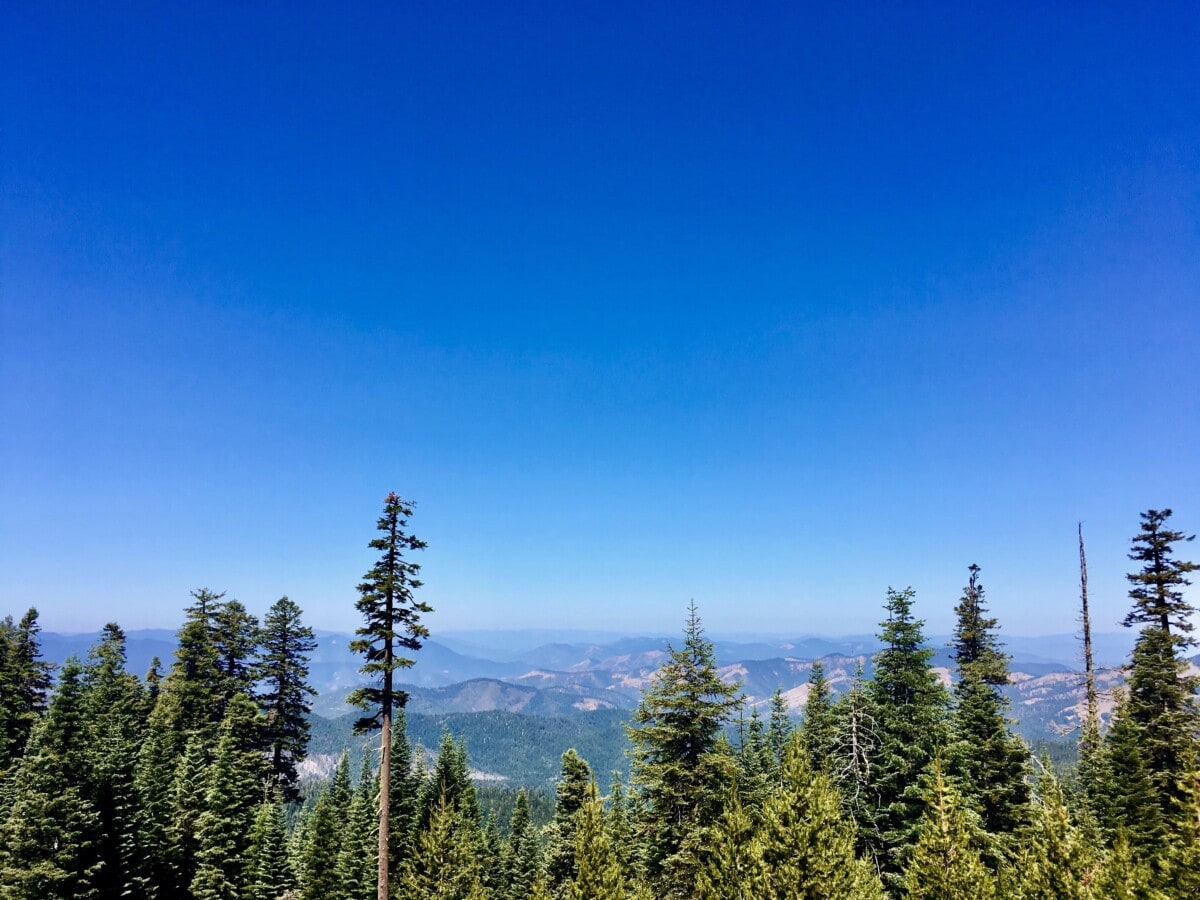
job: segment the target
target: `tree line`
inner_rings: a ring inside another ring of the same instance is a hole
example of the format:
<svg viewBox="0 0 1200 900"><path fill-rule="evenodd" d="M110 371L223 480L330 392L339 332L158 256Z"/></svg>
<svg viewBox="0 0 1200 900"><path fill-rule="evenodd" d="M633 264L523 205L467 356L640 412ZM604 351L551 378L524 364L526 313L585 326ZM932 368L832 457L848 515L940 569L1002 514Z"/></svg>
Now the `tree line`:
<svg viewBox="0 0 1200 900"><path fill-rule="evenodd" d="M371 683L354 697L366 710L359 727L380 734L379 753L342 757L330 779L301 786L296 769L307 751L307 658L315 644L295 604L283 597L259 623L241 604L206 590L193 592L171 669L137 678L124 670L124 634L109 624L86 661L69 660L54 676L39 656L37 613L0 623L0 898L189 898L352 900L389 897L481 900L827 898L831 900L1137 898L1160 900L1200 896L1200 720L1196 682L1185 674L1194 610L1183 593L1195 564L1176 557L1175 548L1192 538L1170 528L1171 510L1146 511L1132 543L1128 627L1140 629L1126 679L1106 728L1090 676L1074 767L1056 772L1013 733L1003 692L1010 671L977 567L972 565L956 608L950 685L934 673L912 589L887 591L872 678L859 673L836 701L820 662L814 662L802 722L795 726L782 693L746 716L738 685L723 682L694 604L679 642L645 691L628 727L632 747L629 783L614 778L603 796L597 775L575 751L564 753L551 823L535 826L528 793L518 792L506 822L482 814L465 747L447 734L428 764L404 733L404 693L394 677L426 638L414 552L425 545L406 531L412 505L391 494L377 523L379 559L359 587L362 624L356 643ZM1086 567L1082 566L1081 600L1086 622Z"/></svg>

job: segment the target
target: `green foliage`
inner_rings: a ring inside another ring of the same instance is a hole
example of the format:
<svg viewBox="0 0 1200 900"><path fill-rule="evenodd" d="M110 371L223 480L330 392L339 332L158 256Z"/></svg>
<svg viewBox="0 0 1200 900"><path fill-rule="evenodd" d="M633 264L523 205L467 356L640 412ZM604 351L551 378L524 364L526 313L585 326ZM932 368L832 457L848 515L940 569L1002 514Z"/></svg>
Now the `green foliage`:
<svg viewBox="0 0 1200 900"><path fill-rule="evenodd" d="M949 696L929 667L933 651L924 646L923 622L912 617L913 592L911 588L902 591L888 590L886 607L888 614L878 635L885 648L876 655L874 679L868 685L868 703L874 719L873 730L878 743L866 771L868 802L859 807L866 845L881 871L893 879L902 869L916 839L916 828L925 806L919 783L935 755L946 743L946 709Z"/></svg>
<svg viewBox="0 0 1200 900"><path fill-rule="evenodd" d="M86 770L84 736L84 694L79 663L72 658L64 665L58 687L45 718L36 724L13 782L13 795L7 817L0 829L0 896L33 900L67 897L89 900L98 896L94 883L104 865L95 842L100 820L82 785Z"/></svg>
<svg viewBox="0 0 1200 900"><path fill-rule="evenodd" d="M699 864L688 840L715 823L735 776L736 765L722 735L734 710L740 705L737 686L724 683L718 676L712 644L704 638L694 603L690 609L682 648L670 650L668 660L644 694L629 731L633 747L633 783L638 791L640 840L645 848L647 875L662 896L687 895L693 887Z"/></svg>
<svg viewBox="0 0 1200 900"><path fill-rule="evenodd" d="M1089 886L1098 874L1100 863L1095 847L1079 831L1073 822L1060 784L1048 768L1044 767L1039 778L1031 823L1022 837L1017 868L1020 874L1020 900L1089 900L1092 896Z"/></svg>
<svg viewBox="0 0 1200 900"><path fill-rule="evenodd" d="M248 900L278 900L284 893L293 889L296 883L295 875L288 852L285 814L281 799L277 793L260 804L256 812L246 855L246 887L242 895Z"/></svg>
<svg viewBox="0 0 1200 900"><path fill-rule="evenodd" d="M379 681L377 685L356 689L346 701L371 713L358 720L357 730L366 731L380 727L385 716L390 718L396 706L403 706L408 696L394 688L394 674L397 669L412 667L414 660L399 654L401 650L416 651L430 632L420 621L421 614L432 612L431 606L416 600L414 593L421 585L418 576L420 565L406 558L405 554L426 548L426 543L405 531L412 513L412 504L392 492L385 499L384 511L376 526L381 536L370 541L369 546L381 554L376 564L366 574L358 587L360 597L355 606L364 618L364 624L356 630L358 638L350 644L352 650L365 656L362 673Z"/></svg>
<svg viewBox="0 0 1200 900"><path fill-rule="evenodd" d="M37 609L30 608L16 625L10 615L0 622L0 781L23 755L35 724L46 709L52 667L41 660Z"/></svg>
<svg viewBox="0 0 1200 900"><path fill-rule="evenodd" d="M374 776L369 757L364 756L358 782L347 804L341 846L337 864L341 895L348 900L368 900L376 895L378 872L377 858L378 850L378 823L376 805L378 798L378 783Z"/></svg>
<svg viewBox="0 0 1200 900"><path fill-rule="evenodd" d="M83 790L99 817L96 835L97 850L103 865L94 882L99 898L123 897L132 889L135 879L137 845L136 818L138 799L134 784L138 750L144 735L145 694L139 680L125 670L125 634L114 622L104 627L101 640L91 651L88 664L83 673L84 695L83 699L84 739Z"/></svg>
<svg viewBox="0 0 1200 900"><path fill-rule="evenodd" d="M947 767L967 803L980 816L985 833L1000 838L984 857L994 869L998 866L1002 848L1012 843L1006 839L1028 820L1030 757L1024 743L1009 731L1007 717L1008 701L999 689L1009 681L1008 657L1001 652L994 618L987 616L983 587L978 583L979 566L971 565L969 581L955 610L957 617L953 647L958 676L954 689L955 704L951 721L951 743L947 751Z"/></svg>
<svg viewBox="0 0 1200 900"><path fill-rule="evenodd" d="M305 758L310 734L309 716L311 705L308 698L316 693L308 682L308 657L317 645L311 628L303 625L300 608L285 596L273 604L263 622L258 638L261 647L253 676L259 687L257 696L266 718L263 738L270 755L275 780L285 800L294 801L299 797L296 765Z"/></svg>
<svg viewBox="0 0 1200 900"><path fill-rule="evenodd" d="M843 815L839 796L827 774L812 767L801 737L797 735L789 744L784 761L782 789L771 796L764 809L760 838L764 873L757 896L781 900L814 900L834 896L848 900L883 900L883 889L871 866L856 857L856 836L854 823Z"/></svg>
<svg viewBox="0 0 1200 900"><path fill-rule="evenodd" d="M1129 676L1128 717L1140 727L1137 750L1143 758L1166 826L1177 830L1180 810L1187 804L1183 789L1189 774L1188 761L1200 752L1200 710L1196 699L1197 681L1184 675L1183 650L1197 642L1189 636L1193 628L1190 618L1197 610L1185 600L1183 589L1191 583L1185 576L1199 567L1194 563L1173 558L1173 545L1195 539L1166 527L1172 510L1149 510L1141 515L1141 529L1134 538L1129 558L1143 564L1140 570L1128 575L1133 608L1123 621L1126 626L1143 625L1133 653Z"/></svg>
<svg viewBox="0 0 1200 900"><path fill-rule="evenodd" d="M563 886L574 879L577 873L576 846L576 831L579 812L591 797L592 773L587 763L572 749L568 749L562 757L562 771L556 791L556 802L554 819L547 829L546 869L549 885L553 893L561 894Z"/></svg>
<svg viewBox="0 0 1200 900"><path fill-rule="evenodd" d="M237 692L228 699L213 760L206 773L203 809L196 821L196 872L191 883L191 891L196 900L220 900L241 895L248 886L247 856L266 771L261 752L261 721L255 705L246 694Z"/></svg>
<svg viewBox="0 0 1200 900"><path fill-rule="evenodd" d="M837 719L833 707L832 693L821 660L815 660L812 666L804 715L800 728L800 732L814 769L830 771L834 768L834 749L837 739Z"/></svg>
<svg viewBox="0 0 1200 900"><path fill-rule="evenodd" d="M625 900L626 884L621 864L605 825L602 807L594 781L589 781L581 806L575 811L573 856L575 865L566 896L574 900Z"/></svg>
<svg viewBox="0 0 1200 900"><path fill-rule="evenodd" d="M935 761L929 776L923 779L926 808L919 825L918 838L903 876L904 896L917 900L988 900L996 896L996 885L993 876L983 862L977 849L983 838L978 827L972 824L963 799L945 777L940 763Z"/></svg>
<svg viewBox="0 0 1200 900"><path fill-rule="evenodd" d="M486 900L483 884L483 869L477 851L479 834L476 824L464 818L449 798L442 794L430 806L428 822L419 834L416 851L406 863L402 872L402 896L451 900Z"/></svg>

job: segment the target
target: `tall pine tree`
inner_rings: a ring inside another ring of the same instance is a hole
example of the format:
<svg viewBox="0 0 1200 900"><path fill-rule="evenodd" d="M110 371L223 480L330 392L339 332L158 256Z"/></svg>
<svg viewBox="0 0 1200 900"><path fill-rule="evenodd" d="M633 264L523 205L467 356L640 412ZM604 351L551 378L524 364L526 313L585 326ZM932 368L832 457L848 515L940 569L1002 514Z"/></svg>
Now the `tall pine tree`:
<svg viewBox="0 0 1200 900"><path fill-rule="evenodd" d="M663 897L690 895L700 866L691 842L699 839L703 831L715 823L736 773L736 764L722 735L740 701L737 686L725 683L718 675L712 643L705 639L695 604L691 605L681 648L670 650L668 660L647 688L628 731L632 744L632 782L639 792L641 837L646 850L647 875Z"/></svg>
<svg viewBox="0 0 1200 900"><path fill-rule="evenodd" d="M1008 658L1001 650L996 632L997 620L987 615L983 586L979 582L979 566L970 565L968 583L955 610L957 619L952 647L958 675L954 688L954 708L951 720L951 744L947 753L947 766L966 802L980 815L984 831L996 838L996 847L986 855L990 864L998 868L1000 853L1012 843L1009 839L1029 818L1029 753L1023 742L1008 730L1008 700L1000 689L1009 682Z"/></svg>
<svg viewBox="0 0 1200 900"><path fill-rule="evenodd" d="M1174 558L1174 545L1195 539L1167 526L1173 511L1151 509L1141 515L1141 528L1133 541L1129 559L1142 563L1141 569L1128 575L1133 608L1124 619L1126 627L1143 626L1132 656L1129 679L1128 715L1142 728L1141 746L1165 821L1175 822L1184 799L1181 787L1188 775L1186 760L1196 753L1200 726L1200 712L1196 706L1196 681L1184 675L1183 651L1197 642L1191 637L1195 607L1188 603L1182 591L1191 583L1186 576L1199 567L1194 563Z"/></svg>
<svg viewBox="0 0 1200 900"><path fill-rule="evenodd" d="M364 618L364 624L355 633L359 636L350 645L354 652L364 654L366 661L359 671L378 681L372 686L356 689L347 700L370 713L356 722L357 731L381 728L381 797L390 797L392 719L396 709L404 707L408 695L395 687L394 677L396 670L412 666L415 661L401 653L419 650L429 631L420 621L421 615L432 611L430 606L415 599L414 593L421 585L418 575L421 566L406 557L407 553L426 548L426 543L406 532L413 505L392 492L385 499L384 510L376 525L381 535L368 545L381 554L375 566L367 572L358 588L361 597L355 605ZM382 801L379 805L378 854L378 900L388 900L389 886L390 804Z"/></svg>

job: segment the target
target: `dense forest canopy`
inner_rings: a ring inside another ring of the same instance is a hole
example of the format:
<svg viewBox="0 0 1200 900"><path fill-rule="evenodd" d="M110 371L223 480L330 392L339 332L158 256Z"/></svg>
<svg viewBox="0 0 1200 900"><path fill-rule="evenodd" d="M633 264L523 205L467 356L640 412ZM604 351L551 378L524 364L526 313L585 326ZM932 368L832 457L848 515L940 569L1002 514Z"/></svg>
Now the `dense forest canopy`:
<svg viewBox="0 0 1200 900"><path fill-rule="evenodd" d="M1128 626L1140 630L1110 725L1102 728L1090 680L1076 766L1055 767L1014 734L1004 693L1010 667L977 565L971 565L956 608L951 686L935 674L912 589L887 590L873 670L835 700L820 664L813 666L804 717L797 727L781 694L745 715L738 685L721 679L694 603L682 634L629 720L630 776L612 781L573 749L563 755L554 797L476 785L465 744L447 731L431 757L409 741L402 689L392 676L421 645L418 567L404 555L425 545L405 530L411 507L391 494L372 545L381 555L359 589L365 675L378 681L358 694L382 743L366 753L344 753L331 778L302 782L297 771L309 748L313 636L297 605L284 596L259 619L237 601L207 589L193 590L169 668L156 662L142 678L127 671L123 630L108 624L85 660L71 658L55 671L41 657L37 611L0 621L0 897L366 900L372 897L520 900L563 898L728 900L732 898L1024 898L1188 898L1200 896L1200 706L1183 657L1194 644L1187 575L1197 567L1178 553L1193 538L1170 527L1171 510L1148 510L1132 542Z"/></svg>

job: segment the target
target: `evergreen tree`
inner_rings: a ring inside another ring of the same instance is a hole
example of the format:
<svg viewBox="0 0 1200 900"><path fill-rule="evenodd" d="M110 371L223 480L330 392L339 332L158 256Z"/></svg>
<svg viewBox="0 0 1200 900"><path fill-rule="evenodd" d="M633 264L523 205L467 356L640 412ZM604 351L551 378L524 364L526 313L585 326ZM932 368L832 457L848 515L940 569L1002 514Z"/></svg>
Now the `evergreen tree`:
<svg viewBox="0 0 1200 900"><path fill-rule="evenodd" d="M862 822L868 847L878 866L893 886L916 840L916 828L925 806L920 787L920 778L945 742L948 695L929 666L934 651L924 646L923 622L912 617L913 590L909 588L899 592L889 588L886 606L888 613L879 637L885 647L875 657L875 677L869 685L869 701L874 716L878 746L869 775L869 792L874 795L876 807Z"/></svg>
<svg viewBox="0 0 1200 900"><path fill-rule="evenodd" d="M575 815L574 852L575 868L567 895L572 900L625 900L626 884L620 861L605 827L603 812L595 782L591 781L588 785L584 802Z"/></svg>
<svg viewBox="0 0 1200 900"><path fill-rule="evenodd" d="M189 889L196 872L200 847L199 822L207 807L208 772L214 748L208 743L208 734L194 733L188 738L184 753L177 761L172 789L172 810L170 824L172 879L164 888L163 896L181 896Z"/></svg>
<svg viewBox="0 0 1200 900"><path fill-rule="evenodd" d="M200 734L203 742L211 746L216 743L216 733L223 714L226 683L218 647L215 640L217 618L224 595L202 588L192 592L195 602L185 610L185 621L177 635L177 644L173 665L163 684L163 690L176 696L177 702L172 707L180 717L174 726L182 734Z"/></svg>
<svg viewBox="0 0 1200 900"><path fill-rule="evenodd" d="M767 882L762 855L762 846L758 839L755 819L743 807L735 791L726 804L702 855L703 864L696 877L696 900L760 900Z"/></svg>
<svg viewBox="0 0 1200 900"><path fill-rule="evenodd" d="M177 709L178 697L167 692L159 694L148 723L146 735L137 754L134 776L136 803L134 814L135 853L131 866L135 894L148 900L165 900L179 896L176 875L179 867L175 812L175 773L185 736L175 727L181 718Z"/></svg>
<svg viewBox="0 0 1200 900"><path fill-rule="evenodd" d="M369 756L364 756L357 787L353 792L347 809L344 833L338 863L338 870L342 896L349 900L369 900L376 895L377 865L376 855L378 843L376 834L377 814L375 807L378 796L378 788Z"/></svg>
<svg viewBox="0 0 1200 900"><path fill-rule="evenodd" d="M1105 739L1097 768L1097 779L1091 790L1100 824L1112 843L1120 833L1125 831L1127 841L1132 840L1137 851L1150 856L1157 855L1163 848L1166 836L1163 815L1156 793L1154 783L1143 754L1144 733L1142 727L1131 715L1129 701L1119 694L1111 725Z"/></svg>
<svg viewBox="0 0 1200 900"><path fill-rule="evenodd" d="M547 829L546 869L550 888L553 893L561 894L565 885L574 879L577 871L576 848L576 834L578 815L590 796L592 777L590 768L574 749L568 749L562 756L561 772L556 789L556 802L554 819Z"/></svg>
<svg viewBox="0 0 1200 900"><path fill-rule="evenodd" d="M834 712L832 694L825 672L824 666L819 659L813 662L808 684L809 688L800 732L814 769L831 771L834 765L834 748L837 737L837 718Z"/></svg>
<svg viewBox="0 0 1200 900"><path fill-rule="evenodd" d="M54 900L67 897L89 900L98 896L94 884L104 865L94 844L100 819L80 786L85 766L83 690L80 665L73 657L63 666L60 681L45 718L36 725L14 780L12 801L0 834L0 896L32 900Z"/></svg>
<svg viewBox="0 0 1200 900"><path fill-rule="evenodd" d="M406 558L405 554L426 548L426 543L405 531L413 506L393 492L386 497L383 515L377 520L377 530L382 534L368 545L382 555L358 587L360 597L355 606L364 617L364 625L355 631L359 637L350 644L352 651L366 655L362 673L379 680L377 684L355 690L347 701L371 713L357 720L356 731L368 731L378 726L381 730L381 797L390 798L392 718L397 707L403 708L408 696L394 685L395 670L412 666L415 661L397 651L418 651L429 632L420 622L420 615L433 611L430 606L415 599L414 593L421 585L418 564ZM378 900L388 900L389 882L390 803L380 802L379 807Z"/></svg>
<svg viewBox="0 0 1200 900"><path fill-rule="evenodd" d="M83 673L84 742L83 790L97 813L99 821L96 837L97 849L103 864L95 883L99 898L125 897L132 889L135 877L137 796L134 784L139 748L143 737L145 700L143 689L137 678L126 671L125 634L114 622L103 628L101 640L91 651L88 664Z"/></svg>
<svg viewBox="0 0 1200 900"><path fill-rule="evenodd" d="M647 875L663 897L689 894L693 888L698 867L694 852L687 846L688 839L714 824L734 778L736 765L720 736L739 704L738 686L724 683L718 675L712 644L705 639L694 603L690 608L682 648L670 650L668 660L645 691L629 731L632 747L632 779L640 793L640 830L646 853Z"/></svg>
<svg viewBox="0 0 1200 900"><path fill-rule="evenodd" d="M471 777L465 745L454 740L448 731L443 734L436 761L427 781L421 787L416 818L418 831L428 830L438 805L443 802L449 804L457 816L464 818L476 827L481 823L477 796Z"/></svg>
<svg viewBox="0 0 1200 900"><path fill-rule="evenodd" d="M390 873L392 880L397 879L401 862L412 853L418 824L418 807L421 795L422 773L418 770L412 748L407 738L406 717L402 708L397 713L394 725L390 758L391 776L389 780L390 790L390 804L389 821L392 832L389 842L391 850ZM472 789L469 784L463 790Z"/></svg>
<svg viewBox="0 0 1200 900"><path fill-rule="evenodd" d="M258 619L248 612L240 601L230 600L218 605L212 617L213 641L217 654L222 683L222 713L226 702L236 693L251 694L253 683L256 679L255 664L260 633Z"/></svg>
<svg viewBox="0 0 1200 900"><path fill-rule="evenodd" d="M543 869L541 845L531 818L528 794L523 787L518 792L510 821L507 841L504 852L506 867L506 900L530 900L535 885L543 876Z"/></svg>
<svg viewBox="0 0 1200 900"><path fill-rule="evenodd" d="M1104 900L1168 900L1167 896L1154 885L1150 862L1135 851L1129 843L1127 834L1122 830L1117 836L1094 887L1094 897Z"/></svg>
<svg viewBox="0 0 1200 900"><path fill-rule="evenodd" d="M784 695L781 688L777 687L771 699L768 723L768 741L774 761L773 774L777 783L781 772L787 746L793 731L793 726L789 713L788 701Z"/></svg>
<svg viewBox="0 0 1200 900"><path fill-rule="evenodd" d="M37 609L31 607L15 626L10 615L0 622L0 781L22 756L34 726L46 709L52 667L41 660Z"/></svg>
<svg viewBox="0 0 1200 900"><path fill-rule="evenodd" d="M246 855L246 888L240 895L248 900L276 900L295 887L295 878L288 853L285 815L280 796L276 793L258 805Z"/></svg>
<svg viewBox="0 0 1200 900"><path fill-rule="evenodd" d="M988 900L996 896L996 885L992 875L982 861L976 848L983 838L978 829L972 825L962 798L944 776L940 763L935 763L929 776L924 780L927 808L920 823L919 836L903 878L906 898L935 900Z"/></svg>
<svg viewBox="0 0 1200 900"><path fill-rule="evenodd" d="M741 742L737 752L738 764L737 786L742 802L756 815L769 795L778 778L776 761L769 742L766 726L756 708L751 713L749 724L742 729Z"/></svg>
<svg viewBox="0 0 1200 900"><path fill-rule="evenodd" d="M1195 645L1190 618L1197 610L1185 600L1183 589L1191 583L1186 576L1199 567L1194 563L1173 558L1173 545L1195 539L1166 527L1172 511L1151 509L1141 515L1141 530L1133 539L1130 559L1143 564L1141 570L1128 575L1134 606L1123 622L1128 627L1143 626L1133 653L1129 679L1129 715L1142 728L1141 747L1165 820L1174 822L1182 799L1180 787L1187 775L1185 760L1196 751L1200 725L1200 715L1196 703L1196 680L1184 676L1183 650Z"/></svg>
<svg viewBox="0 0 1200 900"><path fill-rule="evenodd" d="M255 705L245 693L237 692L228 699L213 760L205 775L205 792L203 809L196 821L197 869L191 883L191 891L196 900L222 900L239 897L245 892L251 880L247 865L247 857L265 775L264 761L259 750L261 742L261 721Z"/></svg>
<svg viewBox="0 0 1200 900"><path fill-rule="evenodd" d="M482 882L482 869L477 853L476 826L462 818L461 814L444 795L432 803L428 825L419 833L417 851L404 867L402 878L402 896L447 900L485 900L486 896Z"/></svg>
<svg viewBox="0 0 1200 900"><path fill-rule="evenodd" d="M1061 786L1049 769L1044 768L1038 780L1037 798L1031 824L1024 835L1018 864L1021 900L1089 900L1093 896L1089 888L1097 873L1099 861L1093 849L1081 835L1071 820Z"/></svg>
<svg viewBox="0 0 1200 900"><path fill-rule="evenodd" d="M299 798L296 764L305 758L309 741L310 697L317 693L308 682L309 655L317 646L312 629L302 624L300 608L285 596L273 604L263 622L258 639L261 649L253 677L260 686L257 696L266 716L264 736L271 759L273 774L285 800L293 802Z"/></svg>
<svg viewBox="0 0 1200 900"><path fill-rule="evenodd" d="M883 900L882 886L869 863L856 858L854 823L843 816L840 799L828 776L812 767L801 738L798 734L790 743L785 757L782 790L772 796L765 807L760 839L764 876L757 895L765 900L822 900L828 896L847 900Z"/></svg>
<svg viewBox="0 0 1200 900"><path fill-rule="evenodd" d="M342 891L342 874L338 869L348 812L344 798L331 784L321 793L304 822L304 839L296 867L299 881L299 895L302 900L345 900Z"/></svg>
<svg viewBox="0 0 1200 900"><path fill-rule="evenodd" d="M1009 731L1007 718L1008 700L999 690L1009 682L1008 657L1002 653L995 632L997 619L987 616L983 586L978 582L979 566L969 566L969 581L955 610L957 618L952 652L959 674L954 688L955 704L951 722L951 744L947 753L947 766L966 802L980 815L984 831L1001 839L996 849L985 854L985 860L995 868L999 865L999 851L1012 842L1005 840L1027 821L1029 797L1029 754L1023 742Z"/></svg>

